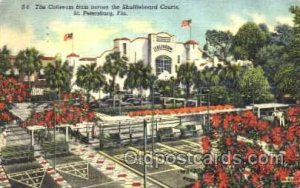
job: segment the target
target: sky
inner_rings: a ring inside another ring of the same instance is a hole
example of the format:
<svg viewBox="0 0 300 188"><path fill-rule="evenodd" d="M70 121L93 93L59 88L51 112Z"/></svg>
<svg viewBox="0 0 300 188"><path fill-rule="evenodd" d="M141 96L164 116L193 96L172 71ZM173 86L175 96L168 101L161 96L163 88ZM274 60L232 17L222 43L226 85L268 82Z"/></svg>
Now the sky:
<svg viewBox="0 0 300 188"><path fill-rule="evenodd" d="M0 0L0 48L6 44L14 56L18 51L30 47L34 47L40 51L44 56L50 56L59 55L63 57L72 52L72 41L63 41L64 34L69 33L74 33L74 52L78 54L82 57L97 57L104 51L113 48L113 39L123 37L133 39L137 37L147 37L148 33L166 32L175 35L178 42L186 42L189 38L189 29L180 27L181 20L192 19L192 38L197 41L203 46L205 42L205 31L212 29L228 31L236 33L241 25L249 21L267 24L270 30L274 30L274 27L279 24L293 24L293 16L289 11L289 7L293 5L300 5L300 0L83 0L59 0L46 1L44 0ZM36 9L36 4L49 5L68 5L72 6L81 5L110 6L114 4L122 6L122 4L135 5L159 5L178 6L180 9L137 10L131 10L127 11L127 16L73 16L73 10L47 10ZM29 9L22 9L22 5L29 5Z"/></svg>

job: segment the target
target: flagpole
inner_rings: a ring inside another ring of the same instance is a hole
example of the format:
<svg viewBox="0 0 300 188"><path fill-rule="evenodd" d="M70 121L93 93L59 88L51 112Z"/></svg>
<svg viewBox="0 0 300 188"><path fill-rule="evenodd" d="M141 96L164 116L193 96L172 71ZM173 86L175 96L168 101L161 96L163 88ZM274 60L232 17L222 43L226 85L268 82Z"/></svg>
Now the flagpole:
<svg viewBox="0 0 300 188"><path fill-rule="evenodd" d="M190 24L190 40L192 40L192 26Z"/></svg>
<svg viewBox="0 0 300 188"><path fill-rule="evenodd" d="M192 23L189 24L190 30L190 40L192 40ZM193 22L191 20L190 18L190 22Z"/></svg>
<svg viewBox="0 0 300 188"><path fill-rule="evenodd" d="M74 37L72 37L72 53L74 53Z"/></svg>

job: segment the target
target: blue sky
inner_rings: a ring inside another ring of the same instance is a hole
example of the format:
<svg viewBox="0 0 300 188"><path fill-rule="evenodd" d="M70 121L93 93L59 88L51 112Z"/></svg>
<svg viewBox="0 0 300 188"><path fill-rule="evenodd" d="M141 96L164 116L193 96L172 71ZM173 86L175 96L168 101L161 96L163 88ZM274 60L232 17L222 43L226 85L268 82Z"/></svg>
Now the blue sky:
<svg viewBox="0 0 300 188"><path fill-rule="evenodd" d="M164 31L176 35L177 41L183 42L189 39L189 30L180 27L181 20L188 19L192 19L192 38L203 45L205 41L205 33L207 29L229 30L235 33L241 25L248 21L252 21L258 23L266 23L271 30L279 23L283 23L292 25L292 15L288 10L291 5L300 5L300 0L167 0L93 0L77 1L73 0L63 1L23 0L0 0L0 10L1 14L0 25L0 46L7 45L15 55L19 50L28 47L35 47L41 51L44 55L49 56L59 54L63 57L67 54L71 52L71 42L64 42L63 37L64 33L74 32L74 51L84 57L94 57L99 55L105 50L112 48L112 39L120 37L127 37L131 39L138 37L146 37L148 33ZM73 16L73 11L55 10L35 10L35 4L71 5L75 6L76 4L87 5L120 5L124 4L153 5L157 4L174 5L179 6L179 10L158 10L154 11L144 10L140 10L128 11L128 16L115 16L111 17L99 16ZM23 4L30 5L30 10L20 10Z"/></svg>

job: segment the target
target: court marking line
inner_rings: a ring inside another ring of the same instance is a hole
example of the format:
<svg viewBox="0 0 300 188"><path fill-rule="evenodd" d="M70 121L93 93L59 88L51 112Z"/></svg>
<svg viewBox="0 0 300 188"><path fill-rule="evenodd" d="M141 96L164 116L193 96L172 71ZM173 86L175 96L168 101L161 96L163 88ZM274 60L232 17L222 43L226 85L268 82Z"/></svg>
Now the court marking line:
<svg viewBox="0 0 300 188"><path fill-rule="evenodd" d="M116 180L118 181L113 181L101 183L102 184L92 185L84 187L82 188L90 188L100 186L108 185L114 183L118 183L122 182L120 181Z"/></svg>
<svg viewBox="0 0 300 188"><path fill-rule="evenodd" d="M166 145L161 143L155 143L158 145L171 150L181 153L186 154L190 153L189 152L183 151L178 149L171 146Z"/></svg>
<svg viewBox="0 0 300 188"><path fill-rule="evenodd" d="M167 172L173 171L177 170L176 171L178 170L174 168L175 169L170 169L162 171L155 172L151 173L148 173L148 175L154 175Z"/></svg>
<svg viewBox="0 0 300 188"><path fill-rule="evenodd" d="M153 157L150 153L149 155L153 160L153 158L158 161L162 162L163 164L167 164L175 169L180 170L185 170L185 169L177 165L176 165L164 160L165 159L159 159L161 158ZM136 148L132 147L127 147L130 149L139 153L144 153L144 152Z"/></svg>
<svg viewBox="0 0 300 188"><path fill-rule="evenodd" d="M98 151L98 153L106 157L116 163L131 171L136 174L143 178L144 176L144 174L131 167L120 161L101 151ZM165 185L165 184L154 179L149 176L147 176L147 179L160 186L163 188L171 188L167 185Z"/></svg>
<svg viewBox="0 0 300 188"><path fill-rule="evenodd" d="M194 142L187 140L180 140L186 143L188 143L194 145L200 146L200 145Z"/></svg>

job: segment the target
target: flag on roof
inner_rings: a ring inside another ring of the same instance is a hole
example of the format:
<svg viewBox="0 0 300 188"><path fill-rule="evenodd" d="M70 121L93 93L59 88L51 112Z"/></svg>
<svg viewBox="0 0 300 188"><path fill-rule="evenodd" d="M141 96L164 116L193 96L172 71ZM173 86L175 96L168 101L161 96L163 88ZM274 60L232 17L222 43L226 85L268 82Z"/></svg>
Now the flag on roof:
<svg viewBox="0 0 300 188"><path fill-rule="evenodd" d="M73 33L68 33L64 35L64 41L67 41L73 39Z"/></svg>
<svg viewBox="0 0 300 188"><path fill-rule="evenodd" d="M190 19L188 20L183 20L181 23L181 27L190 27L192 22L192 20Z"/></svg>

